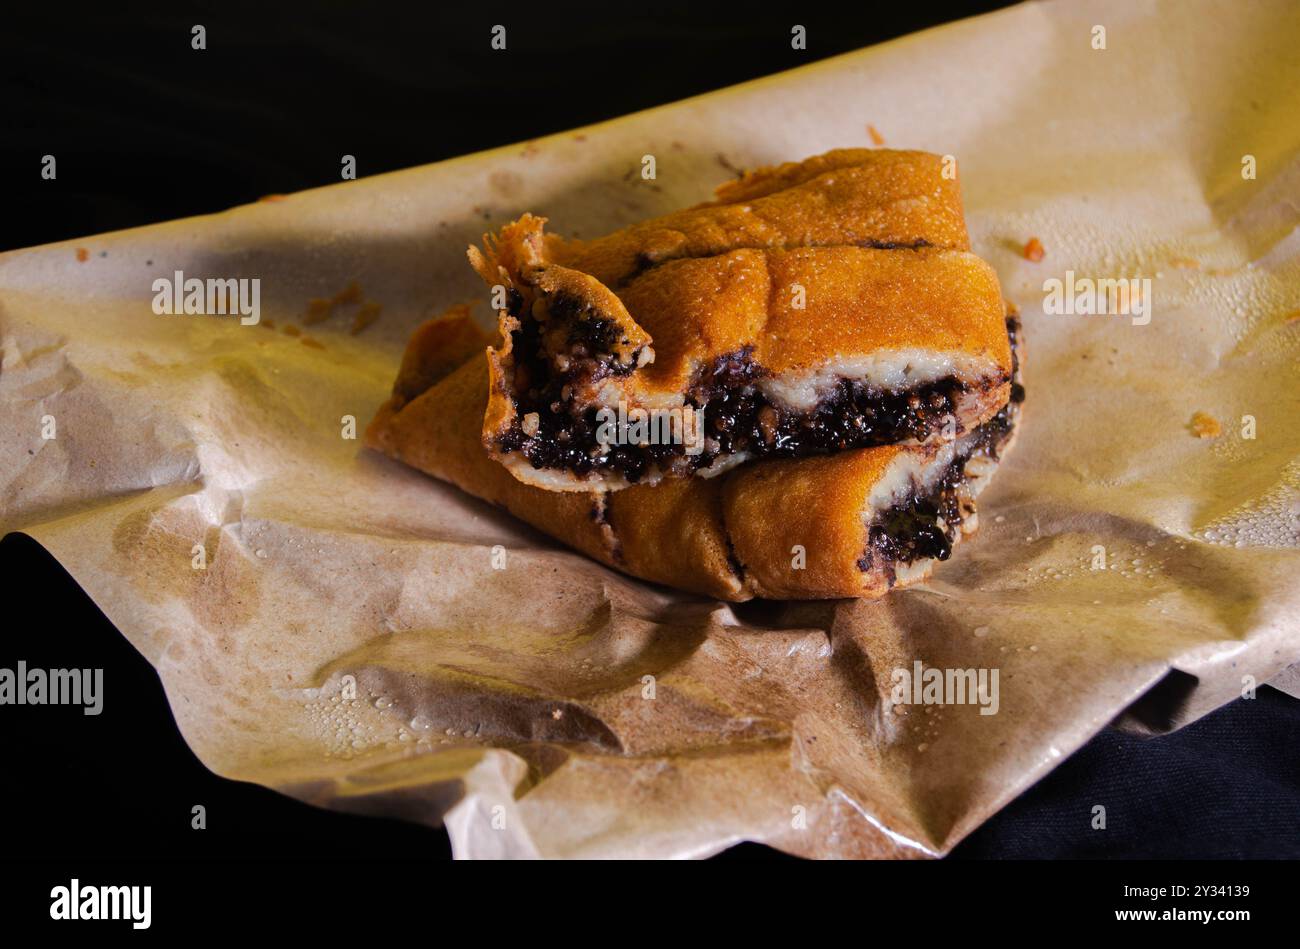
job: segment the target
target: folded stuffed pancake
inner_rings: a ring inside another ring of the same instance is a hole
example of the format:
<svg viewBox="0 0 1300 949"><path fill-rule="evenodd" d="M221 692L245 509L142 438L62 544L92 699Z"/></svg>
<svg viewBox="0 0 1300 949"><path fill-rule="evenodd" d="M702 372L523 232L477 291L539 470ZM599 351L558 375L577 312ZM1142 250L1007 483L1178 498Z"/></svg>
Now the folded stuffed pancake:
<svg viewBox="0 0 1300 949"><path fill-rule="evenodd" d="M566 241L543 231L544 220L527 214L469 253L483 280L504 289L500 344L488 354L489 387L481 434L488 452L519 480L553 491L615 490L674 478L711 477L749 460L819 456L867 447L923 442L970 433L1007 402L1012 367L995 271L969 251L955 180L943 175L941 159L920 152L836 151L794 165L762 170L720 189L718 201L646 222L594 241Z"/></svg>
<svg viewBox="0 0 1300 949"><path fill-rule="evenodd" d="M1019 389L990 417L955 439L918 445L859 449L826 456L763 461L716 478L666 479L656 486L556 492L524 484L488 455L478 436L478 422L485 408L488 367L464 310L421 326L410 343L391 399L382 407L366 433L367 445L498 506L598 561L636 577L735 602L757 597L800 599L878 596L923 578L977 527L975 498L987 484L1013 437L1023 391Z"/></svg>

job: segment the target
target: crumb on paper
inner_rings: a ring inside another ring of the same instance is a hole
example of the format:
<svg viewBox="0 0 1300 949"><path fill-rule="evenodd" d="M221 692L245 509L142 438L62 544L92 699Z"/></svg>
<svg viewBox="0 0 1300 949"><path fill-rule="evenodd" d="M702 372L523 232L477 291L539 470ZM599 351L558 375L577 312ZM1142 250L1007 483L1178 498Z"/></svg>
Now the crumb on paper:
<svg viewBox="0 0 1300 949"><path fill-rule="evenodd" d="M89 251L85 248L78 247L75 252L75 255L78 262L86 262L89 258Z"/></svg>
<svg viewBox="0 0 1300 949"><path fill-rule="evenodd" d="M306 346L317 349L325 349L325 345L312 337L304 335L300 339L301 343Z"/></svg>
<svg viewBox="0 0 1300 949"><path fill-rule="evenodd" d="M1042 261L1045 256L1045 249L1038 237L1031 237L1024 246L1023 251L1024 258L1035 263Z"/></svg>
<svg viewBox="0 0 1300 949"><path fill-rule="evenodd" d="M259 321L259 325L267 329L274 330L275 328L275 324L273 320L266 318L264 318Z"/></svg>
<svg viewBox="0 0 1300 949"><path fill-rule="evenodd" d="M275 203L285 201L287 196L283 194L274 193L265 195L258 198L258 203Z"/></svg>
<svg viewBox="0 0 1300 949"><path fill-rule="evenodd" d="M1203 412L1198 411L1191 417L1190 428L1192 434L1201 439L1216 438L1222 434L1221 424L1213 417Z"/></svg>
<svg viewBox="0 0 1300 949"><path fill-rule="evenodd" d="M868 124L866 128L871 141L876 146L883 146L885 143L885 139L873 124Z"/></svg>
<svg viewBox="0 0 1300 949"><path fill-rule="evenodd" d="M587 135L580 133L578 133L573 136L573 140L579 142L585 142L587 139Z"/></svg>
<svg viewBox="0 0 1300 949"><path fill-rule="evenodd" d="M297 337L301 335L301 330L296 325L290 324L286 324L281 331L290 336Z"/></svg>
<svg viewBox="0 0 1300 949"><path fill-rule="evenodd" d="M378 320L382 311L381 304L371 301L364 303L354 317L350 331L351 335L356 335Z"/></svg>
<svg viewBox="0 0 1300 949"><path fill-rule="evenodd" d="M333 305L330 300L322 298L313 298L308 301L306 313L303 320L304 325L313 325L321 322L329 317Z"/></svg>
<svg viewBox="0 0 1300 949"><path fill-rule="evenodd" d="M332 304L343 304L360 303L363 299L363 295L362 290L358 282L354 280L346 287L332 298Z"/></svg>
<svg viewBox="0 0 1300 949"><path fill-rule="evenodd" d="M1294 323L1300 321L1300 309L1296 309L1291 311L1285 315L1284 320L1287 323Z"/></svg>

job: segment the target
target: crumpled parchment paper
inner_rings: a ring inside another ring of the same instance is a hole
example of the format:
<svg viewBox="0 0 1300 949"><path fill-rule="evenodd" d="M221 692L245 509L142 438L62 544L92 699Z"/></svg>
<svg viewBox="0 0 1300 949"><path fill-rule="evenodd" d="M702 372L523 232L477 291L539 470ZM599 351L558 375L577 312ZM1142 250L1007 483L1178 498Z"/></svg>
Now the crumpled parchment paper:
<svg viewBox="0 0 1300 949"><path fill-rule="evenodd" d="M1300 652L1300 395L1295 382L1300 339L1299 8L1283 3L1029 4L577 132L182 221L0 256L0 493L4 530L24 530L48 548L158 670L185 738L211 769L330 807L447 824L457 856L703 856L745 839L816 857L939 855L1111 721L1154 731L1172 729L1272 678L1293 689ZM557 231L586 237L706 197L729 169L800 158L835 146L869 144L869 124L890 144L957 156L976 250L991 261L1026 319L1028 401L1020 443L981 504L982 532L924 586L871 602L724 605L633 582L567 551L483 504L363 449L354 438L389 391L406 335L429 312L484 296L463 257L467 243L525 209L549 215ZM262 324L244 326L235 317L154 314L152 280L179 271L189 277L260 278ZM1044 280L1076 276L1150 278L1151 320L1044 313ZM998 669L999 705L891 706L894 669L924 667ZM1197 411L1220 423L1218 438L1192 434ZM327 318L312 323L310 299L338 297ZM365 304L379 304L379 320L352 334ZM1047 250L1038 264L1019 253L1031 236ZM639 177L644 154L656 155L657 179Z"/></svg>

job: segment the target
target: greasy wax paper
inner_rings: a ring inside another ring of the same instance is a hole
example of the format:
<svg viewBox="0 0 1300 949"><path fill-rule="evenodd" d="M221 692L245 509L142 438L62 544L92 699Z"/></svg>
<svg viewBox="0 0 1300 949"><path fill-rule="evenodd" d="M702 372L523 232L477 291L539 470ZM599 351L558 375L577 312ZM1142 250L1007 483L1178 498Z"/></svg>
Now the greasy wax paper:
<svg viewBox="0 0 1300 949"><path fill-rule="evenodd" d="M937 856L1109 723L1156 732L1177 727L1271 678L1294 692L1300 649L1300 391L1300 155L1300 8L1288 3L1033 3L597 126L468 157L253 204L217 214L0 256L0 496L5 530L24 530L49 549L158 671L185 739L211 769L332 808L446 824L457 856L704 856L746 839L813 856ZM566 550L489 506L362 448L356 437L389 391L406 336L428 314L486 296L464 260L465 245L526 209L547 215L556 231L585 238L704 198L732 171L876 139L957 158L975 249L993 264L1025 320L1028 398L1020 442L981 503L981 532L923 585L874 601L726 605L633 581ZM184 276L260 279L260 324L228 316L155 314L153 280ZM998 670L997 714L974 705L892 705L893 671L923 667ZM1150 319L1045 312L1044 280L1147 278ZM1031 236L1046 250L1037 263L1020 252ZM642 178L642 156L655 155L656 178Z"/></svg>

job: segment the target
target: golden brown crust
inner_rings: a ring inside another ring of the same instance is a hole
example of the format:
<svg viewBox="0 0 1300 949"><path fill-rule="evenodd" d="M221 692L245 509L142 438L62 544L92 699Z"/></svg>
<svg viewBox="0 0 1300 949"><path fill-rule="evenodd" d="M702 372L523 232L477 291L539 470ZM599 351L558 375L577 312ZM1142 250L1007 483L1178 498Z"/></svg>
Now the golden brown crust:
<svg viewBox="0 0 1300 949"><path fill-rule="evenodd" d="M668 585L731 600L747 600L753 595L731 563L729 542L722 515L722 479L685 479L666 481L654 487L638 486L608 494L608 517L620 545L621 559L617 566L633 575Z"/></svg>
<svg viewBox="0 0 1300 949"><path fill-rule="evenodd" d="M655 361L636 374L641 398L652 392L682 391L698 366L713 358L753 344L755 361L771 373L786 373L891 350L927 350L985 361L996 376L1010 374L1010 359L999 283L994 269L972 253L935 250L899 252L857 248L804 248L791 251L738 250L711 258L676 261L648 273L622 290L621 299L654 341ZM991 404L991 415L1005 400L1005 392ZM968 420L977 425L985 416Z"/></svg>
<svg viewBox="0 0 1300 949"><path fill-rule="evenodd" d="M487 350L488 375L484 416L480 436L484 448L495 458L500 459L499 454L493 450L495 438L500 434L510 430L518 415L513 395L514 377L513 342L511 334L507 329L503 344L497 348Z"/></svg>
<svg viewBox="0 0 1300 949"><path fill-rule="evenodd" d="M964 250L970 247L956 178L943 177L942 158L922 151L836 150L799 162L756 171L717 190L718 200L635 224L611 235L586 241L557 239L543 244L552 262L584 271L616 289L642 271L674 259L711 256L734 249L840 245L913 247L923 245Z"/></svg>
<svg viewBox="0 0 1300 949"><path fill-rule="evenodd" d="M959 184L956 175L956 162L950 163L951 175L944 175L945 166L943 157L921 151L888 149L845 148L836 149L799 161L757 168L747 171L737 180L726 182L715 189L715 204L735 203L752 200L802 184L827 173L843 169L870 168L878 178L884 166L891 166L900 181L909 178L918 194L937 187L934 200L956 214L957 220L962 218ZM965 229L963 223L961 230L964 239Z"/></svg>
<svg viewBox="0 0 1300 949"><path fill-rule="evenodd" d="M428 320L417 328L406 349L393 390L393 396L403 404L426 390L485 348L492 338L470 318L470 304L458 304L450 308L439 317Z"/></svg>
<svg viewBox="0 0 1300 949"><path fill-rule="evenodd" d="M471 245L466 252L471 265L488 286L500 283L507 286L522 281L522 275L529 273L538 266L551 262L545 247L548 238L542 234L546 218L524 213L518 220L505 225L497 235L485 235L483 251Z"/></svg>
<svg viewBox="0 0 1300 949"><path fill-rule="evenodd" d="M745 466L728 475L723 497L724 520L737 558L752 588L767 598L788 599L880 596L889 589L887 578L878 571L863 571L858 564L866 549L867 527L863 520L871 491L904 448L885 447L814 458L774 461Z"/></svg>

